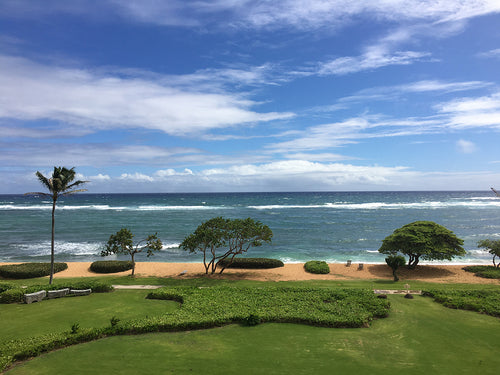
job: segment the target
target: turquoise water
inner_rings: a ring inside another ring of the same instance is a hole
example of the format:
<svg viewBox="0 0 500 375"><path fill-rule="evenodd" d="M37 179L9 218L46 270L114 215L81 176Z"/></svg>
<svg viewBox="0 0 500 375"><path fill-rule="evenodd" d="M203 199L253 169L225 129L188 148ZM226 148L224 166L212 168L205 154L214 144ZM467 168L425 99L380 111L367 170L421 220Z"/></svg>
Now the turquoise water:
<svg viewBox="0 0 500 375"><path fill-rule="evenodd" d="M164 243L164 249L153 257L147 258L139 253L138 261L198 262L202 259L200 255L188 253L178 248L178 244L202 222L216 216L235 218L251 217L269 226L274 234L272 244L250 249L247 255L254 257L272 257L288 262L301 262L314 259L332 262L344 262L348 259L358 262L383 262L385 257L377 252L383 238L402 225L418 220L431 220L445 226L465 241L464 247L469 253L463 258L458 258L452 263L491 263L491 255L476 248L477 241L486 238L500 239L500 200L489 191L474 192L342 192L320 193L256 193L208 194L83 194L60 198L56 211L56 260L61 261L92 261L101 259L100 250L111 234L126 226L140 239L156 231ZM15 195L0 195L0 261L48 261L50 252L51 202L43 197Z"/></svg>

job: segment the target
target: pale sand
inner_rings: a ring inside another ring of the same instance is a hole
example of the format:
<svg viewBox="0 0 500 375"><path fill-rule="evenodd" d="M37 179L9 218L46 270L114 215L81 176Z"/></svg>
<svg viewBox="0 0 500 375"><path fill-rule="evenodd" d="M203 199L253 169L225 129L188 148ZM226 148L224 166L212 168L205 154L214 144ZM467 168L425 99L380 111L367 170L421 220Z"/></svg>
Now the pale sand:
<svg viewBox="0 0 500 375"><path fill-rule="evenodd" d="M222 275L217 274L209 277L237 280L242 279L265 281L290 281L313 280L330 280L341 281L365 279L365 280L392 279L392 271L386 264L364 264L363 270L358 270L358 264L353 263L349 268L344 264L329 264L331 274L321 275L311 274L304 271L303 263L297 264L287 264L283 267L271 269L257 270L226 269ZM397 271L401 281L412 280L440 283L500 284L500 280L476 277L473 273L465 272L462 265L420 265L414 270L402 268ZM137 262L135 274L143 277L148 276L182 278L188 278L205 277L203 263L176 263L154 262ZM68 269L55 274L55 278L74 277L87 277L104 276L89 271L90 262L68 262ZM129 275L131 271L118 272L110 275ZM0 263L2 265L7 263Z"/></svg>

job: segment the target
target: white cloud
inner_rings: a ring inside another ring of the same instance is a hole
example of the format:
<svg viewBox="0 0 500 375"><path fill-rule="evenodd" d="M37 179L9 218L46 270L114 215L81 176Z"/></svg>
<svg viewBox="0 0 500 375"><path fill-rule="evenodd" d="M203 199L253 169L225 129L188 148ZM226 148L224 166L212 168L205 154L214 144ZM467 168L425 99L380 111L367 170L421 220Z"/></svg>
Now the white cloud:
<svg viewBox="0 0 500 375"><path fill-rule="evenodd" d="M489 51L478 54L479 57L484 57L489 58L491 57L496 58L500 58L500 48L496 49L493 49Z"/></svg>
<svg viewBox="0 0 500 375"><path fill-rule="evenodd" d="M457 141L456 145L459 152L464 153L466 154L475 152L477 148L476 149L476 145L473 142L461 139Z"/></svg>
<svg viewBox="0 0 500 375"><path fill-rule="evenodd" d="M143 78L120 78L112 75L102 76L85 70L51 67L32 62L23 58L4 56L0 56L0 100L3 104L0 108L0 117L27 120L49 119L68 123L78 127L97 129L124 128L143 128L159 130L172 135L184 135L204 132L208 130L264 122L293 117L292 113L261 113L250 110L257 103L234 94L226 93L200 92L193 87L189 90L160 84L155 80L147 80Z"/></svg>
<svg viewBox="0 0 500 375"><path fill-rule="evenodd" d="M100 173L99 174L94 176L90 176L88 177L89 181L95 182L110 181L111 179L111 178L108 174L104 175Z"/></svg>
<svg viewBox="0 0 500 375"><path fill-rule="evenodd" d="M119 177L119 179L124 180L129 180L143 182L153 182L154 178L150 176L144 174L142 173L136 172L132 174L124 173Z"/></svg>

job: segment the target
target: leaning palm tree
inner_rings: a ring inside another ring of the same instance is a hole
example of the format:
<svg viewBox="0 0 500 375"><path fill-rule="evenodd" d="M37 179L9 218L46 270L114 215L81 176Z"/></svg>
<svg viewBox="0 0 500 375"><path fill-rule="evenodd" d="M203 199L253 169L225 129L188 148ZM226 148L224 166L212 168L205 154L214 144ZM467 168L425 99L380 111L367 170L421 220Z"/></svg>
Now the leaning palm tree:
<svg viewBox="0 0 500 375"><path fill-rule="evenodd" d="M49 193L39 192L34 192L26 193L26 195L39 195L51 197L53 202L52 207L52 225L51 248L51 264L49 284L52 284L54 269L54 249L55 227L55 214L56 202L59 196L65 196L88 190L84 189L70 190L89 181L78 180L73 182L75 175L74 167L70 169L63 167L55 167L52 175L49 179L37 170L36 175L41 183L49 190Z"/></svg>

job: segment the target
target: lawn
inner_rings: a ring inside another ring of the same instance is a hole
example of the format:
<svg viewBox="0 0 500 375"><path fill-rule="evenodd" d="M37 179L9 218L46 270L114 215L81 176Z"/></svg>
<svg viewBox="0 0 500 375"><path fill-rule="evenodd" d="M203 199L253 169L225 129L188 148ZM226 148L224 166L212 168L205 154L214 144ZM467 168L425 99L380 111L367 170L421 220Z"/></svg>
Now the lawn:
<svg viewBox="0 0 500 375"><path fill-rule="evenodd" d="M250 327L232 325L221 328L197 331L113 337L67 348L47 354L13 368L8 374L51 374L58 373L89 374L99 373L112 374L265 374L420 374L497 374L500 363L498 344L500 340L500 319L472 312L448 309L434 302L429 297L417 297L412 300L404 299L401 295L389 296L393 311L389 318L378 320L370 328L354 329L337 329L313 327L304 325L271 323Z"/></svg>
<svg viewBox="0 0 500 375"><path fill-rule="evenodd" d="M218 328L184 332L156 333L141 335L114 336L48 353L12 368L7 374L52 374L57 373L90 374L100 373L113 374L197 373L210 374L333 374L397 374L435 374L496 374L500 365L498 346L500 339L500 319L473 312L445 308L428 297L418 296L411 300L396 295L388 297L392 307L389 317L373 321L370 328L324 328L285 323L267 323L249 327L234 324ZM78 322L82 328L110 326L110 317L116 316L124 322L138 318L151 317L167 313L178 314L179 304L171 301L145 299L147 291L120 291L89 296L50 300L30 305L14 304L0 306L0 341L54 332L69 331L72 324ZM116 284L160 284L172 286L230 286L258 288L273 286L324 288L359 288L395 289L403 286L387 281L357 281L341 282L323 281L270 283L246 281L231 281L207 279L175 280L156 278L141 279L100 277ZM474 290L498 290L499 286L462 285L458 287ZM430 284L409 282L412 289L430 289ZM432 284L433 288L450 289L458 286ZM42 279L28 284L41 284Z"/></svg>

